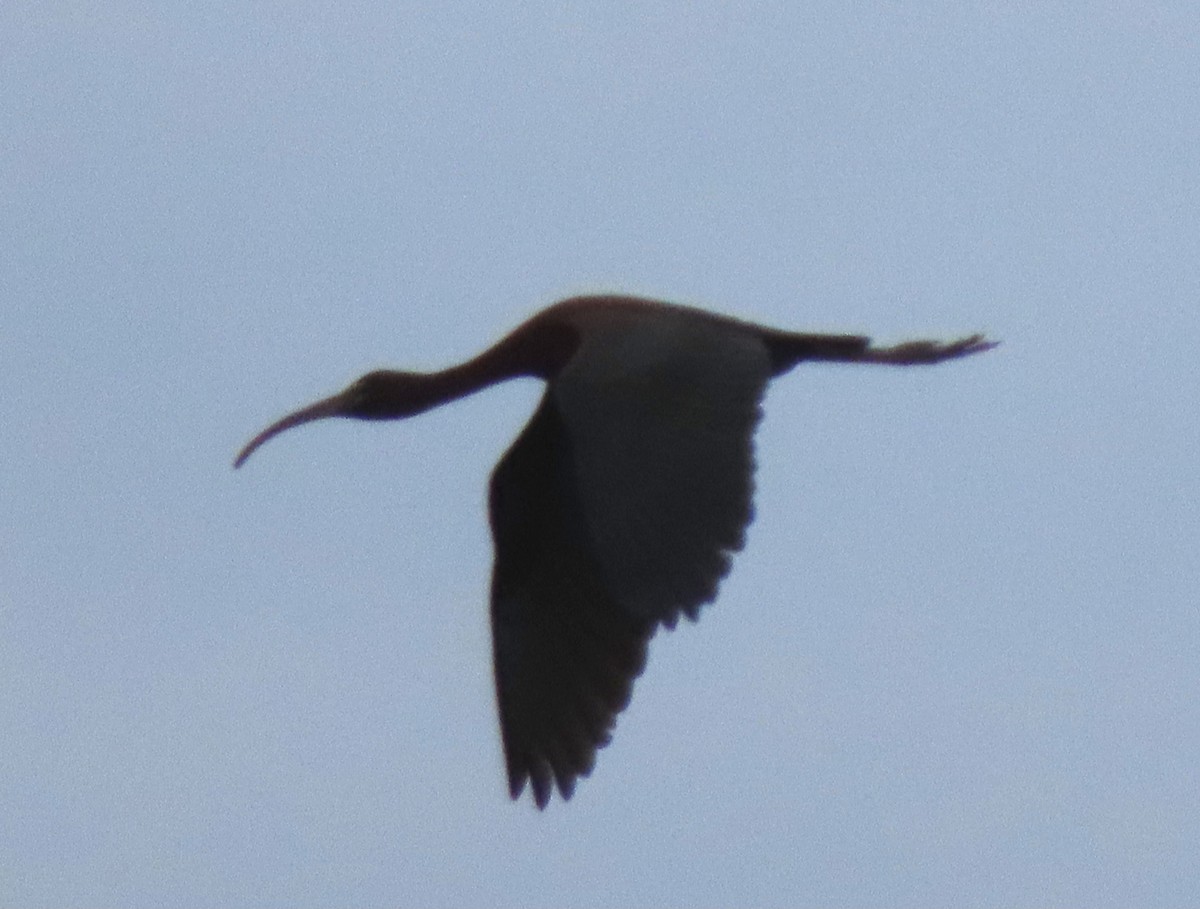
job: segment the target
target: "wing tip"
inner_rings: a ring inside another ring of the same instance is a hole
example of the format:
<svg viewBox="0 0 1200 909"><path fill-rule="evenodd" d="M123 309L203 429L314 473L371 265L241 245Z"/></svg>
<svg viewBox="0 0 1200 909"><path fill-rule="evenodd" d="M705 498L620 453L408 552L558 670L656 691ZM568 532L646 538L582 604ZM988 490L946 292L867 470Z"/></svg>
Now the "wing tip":
<svg viewBox="0 0 1200 909"><path fill-rule="evenodd" d="M556 788L562 801L569 801L574 794L577 780L588 773L574 773L563 776L557 776L546 766L540 766L538 770L532 767L511 773L509 777L509 791L510 799L515 802L520 800L528 782L535 807L540 811L544 811L550 803Z"/></svg>

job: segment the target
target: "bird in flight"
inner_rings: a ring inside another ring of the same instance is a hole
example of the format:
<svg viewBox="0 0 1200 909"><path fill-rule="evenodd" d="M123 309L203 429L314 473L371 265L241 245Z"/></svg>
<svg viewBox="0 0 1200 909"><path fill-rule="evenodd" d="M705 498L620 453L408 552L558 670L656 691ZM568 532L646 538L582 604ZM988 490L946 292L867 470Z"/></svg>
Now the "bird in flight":
<svg viewBox="0 0 1200 909"><path fill-rule="evenodd" d="M496 466L490 481L489 514L496 555L490 589L494 671L502 741L510 793L517 800L528 782L538 809L546 807L555 788L569 800L579 777L589 774L645 664L649 640L660 625L673 628L681 614L697 620L701 606L713 600L752 517L753 436L767 383L805 361L906 366L937 363L983 352L996 346L979 334L945 343L925 339L880 348L861 335L788 332L667 302L627 296L572 297L544 309L474 359L432 374L374 370L337 393L282 418L251 439L233 462L239 468L259 446L283 431L328 416L384 421L409 417L511 378L529 375L546 381L545 393L534 415Z"/></svg>

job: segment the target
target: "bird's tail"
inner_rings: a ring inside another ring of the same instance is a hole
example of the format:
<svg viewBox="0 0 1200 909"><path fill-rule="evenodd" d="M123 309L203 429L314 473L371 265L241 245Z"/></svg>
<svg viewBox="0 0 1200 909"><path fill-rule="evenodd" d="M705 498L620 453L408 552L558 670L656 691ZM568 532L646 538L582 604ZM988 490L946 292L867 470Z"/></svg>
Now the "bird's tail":
<svg viewBox="0 0 1200 909"><path fill-rule="evenodd" d="M804 360L817 361L884 364L898 366L928 365L987 351L997 347L999 342L989 341L980 333L951 341L923 340L910 341L887 347L872 346L869 338L861 336L787 333L783 332L765 337L776 376Z"/></svg>
<svg viewBox="0 0 1200 909"><path fill-rule="evenodd" d="M785 372L801 361L830 361L839 362L860 360L871 344L869 337L843 334L821 334L778 332L765 337L772 362L773 371L776 375Z"/></svg>

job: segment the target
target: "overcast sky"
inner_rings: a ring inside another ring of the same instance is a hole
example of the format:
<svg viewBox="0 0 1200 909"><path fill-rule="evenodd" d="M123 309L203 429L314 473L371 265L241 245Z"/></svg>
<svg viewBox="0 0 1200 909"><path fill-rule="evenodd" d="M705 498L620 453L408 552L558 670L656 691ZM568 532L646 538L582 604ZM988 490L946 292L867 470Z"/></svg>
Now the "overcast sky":
<svg viewBox="0 0 1200 909"><path fill-rule="evenodd" d="M1200 890L1200 419L1200 15L1193 4L327 2L114 2L0 4L0 904L31 906L966 906L1193 905ZM535 407L540 385L520 380L403 424L328 423L281 437L235 474L231 457L264 424L378 366L434 369L467 357L558 296L603 288L658 295L785 327L865 332L884 342L986 331L1004 344L989 355L919 371L805 365L772 385L758 442L758 517L715 606L652 644L649 665L590 779L542 813L507 798L492 691L485 488L491 467Z"/></svg>

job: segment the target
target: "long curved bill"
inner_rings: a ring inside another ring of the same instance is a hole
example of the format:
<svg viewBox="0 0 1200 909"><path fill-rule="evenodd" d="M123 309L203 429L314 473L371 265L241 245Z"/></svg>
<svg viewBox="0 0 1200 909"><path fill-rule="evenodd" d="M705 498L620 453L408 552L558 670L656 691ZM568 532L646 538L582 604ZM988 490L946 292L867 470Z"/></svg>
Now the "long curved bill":
<svg viewBox="0 0 1200 909"><path fill-rule="evenodd" d="M254 451L270 439L288 429L313 421L346 414L347 392L342 392L300 409L282 418L269 426L253 438L240 452L233 463L235 469L240 468Z"/></svg>

